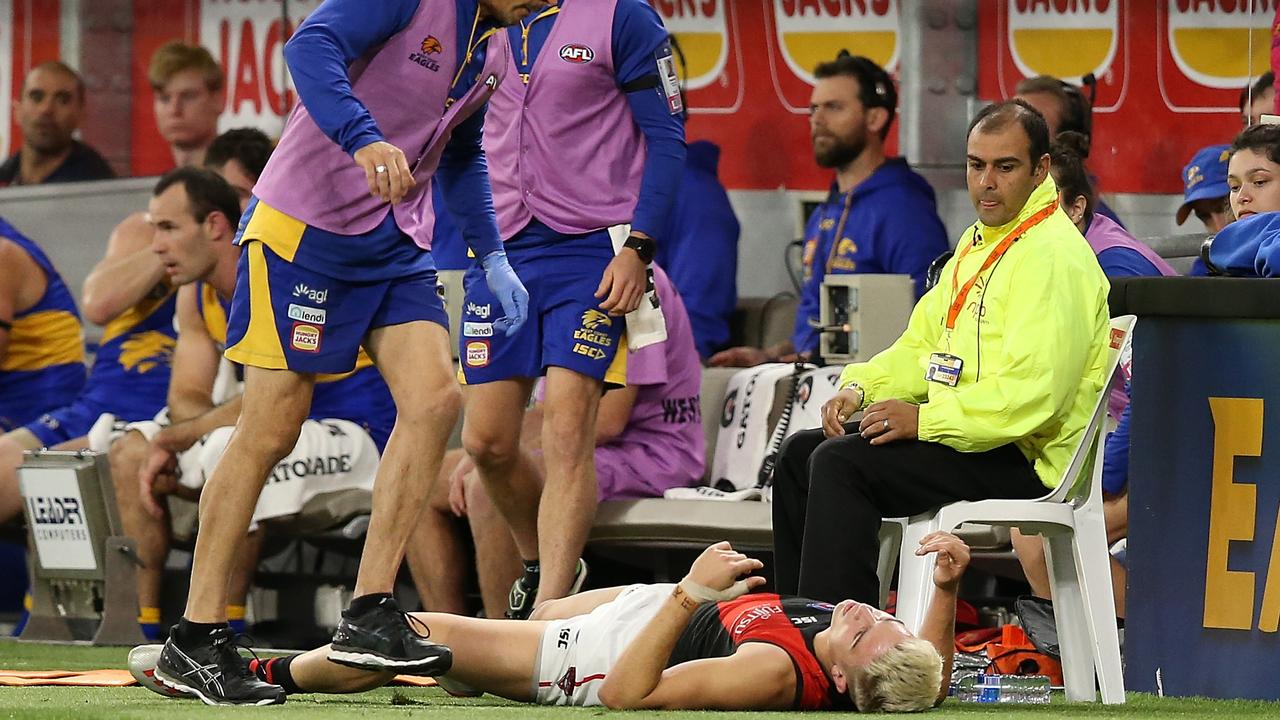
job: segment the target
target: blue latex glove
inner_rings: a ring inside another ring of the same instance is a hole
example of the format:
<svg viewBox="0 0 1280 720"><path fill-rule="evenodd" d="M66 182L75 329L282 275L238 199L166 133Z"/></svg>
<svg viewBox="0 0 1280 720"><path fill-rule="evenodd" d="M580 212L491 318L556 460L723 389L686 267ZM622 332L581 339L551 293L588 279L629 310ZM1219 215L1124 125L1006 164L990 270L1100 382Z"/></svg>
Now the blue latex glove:
<svg viewBox="0 0 1280 720"><path fill-rule="evenodd" d="M496 250L485 256L481 262L485 275L487 285L502 306L505 316L494 321L495 329L503 332L510 338L523 324L527 317L529 294L510 264L504 250Z"/></svg>

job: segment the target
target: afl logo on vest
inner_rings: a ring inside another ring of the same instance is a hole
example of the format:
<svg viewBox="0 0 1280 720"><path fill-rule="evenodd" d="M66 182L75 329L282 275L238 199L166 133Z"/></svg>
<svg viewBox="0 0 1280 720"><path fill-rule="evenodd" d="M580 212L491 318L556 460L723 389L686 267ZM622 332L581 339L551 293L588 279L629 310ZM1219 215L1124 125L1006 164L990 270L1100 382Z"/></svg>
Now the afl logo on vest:
<svg viewBox="0 0 1280 720"><path fill-rule="evenodd" d="M584 64L589 63L594 59L595 55L593 50L585 45L577 44L568 44L561 47L559 55L562 60L575 64Z"/></svg>

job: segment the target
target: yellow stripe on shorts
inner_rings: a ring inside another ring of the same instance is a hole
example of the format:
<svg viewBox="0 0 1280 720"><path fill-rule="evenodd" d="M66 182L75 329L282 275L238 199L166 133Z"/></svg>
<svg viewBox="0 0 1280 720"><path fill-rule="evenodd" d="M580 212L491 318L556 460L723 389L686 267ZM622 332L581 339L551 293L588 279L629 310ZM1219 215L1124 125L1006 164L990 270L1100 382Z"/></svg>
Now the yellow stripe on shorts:
<svg viewBox="0 0 1280 720"><path fill-rule="evenodd" d="M250 316L247 330L244 337L232 347L227 348L224 356L233 361L245 365L267 369L289 369L277 328L272 304L264 244L258 241L247 243L243 250L248 254Z"/></svg>
<svg viewBox="0 0 1280 720"><path fill-rule="evenodd" d="M261 241L281 258L292 263L297 253L303 235L307 227L305 223L282 212L259 200L256 205L243 233L241 244L246 244L251 240Z"/></svg>
<svg viewBox="0 0 1280 720"><path fill-rule="evenodd" d="M624 331L619 338L617 349L602 381L606 384L623 387L627 386L627 357L629 353L626 332Z"/></svg>

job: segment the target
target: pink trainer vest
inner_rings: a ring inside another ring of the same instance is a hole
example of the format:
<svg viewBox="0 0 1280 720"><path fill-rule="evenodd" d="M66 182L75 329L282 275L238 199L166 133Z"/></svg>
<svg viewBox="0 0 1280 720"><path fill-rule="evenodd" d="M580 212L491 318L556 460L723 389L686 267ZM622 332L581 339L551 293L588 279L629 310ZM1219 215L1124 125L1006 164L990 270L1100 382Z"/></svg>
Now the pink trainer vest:
<svg viewBox="0 0 1280 720"><path fill-rule="evenodd" d="M612 53L612 30L616 0L573 0L564 4L532 68L528 85L520 82L508 33L503 32L491 45L504 47L502 54L512 56L508 70L510 81L502 84L492 97L486 121L485 142L500 233L505 241L521 230L534 217L560 233L580 234L631 221L638 198L645 159L645 140L631 114L627 99L618 85Z"/></svg>
<svg viewBox="0 0 1280 720"><path fill-rule="evenodd" d="M487 58L474 86L458 101L446 107L451 84L457 72L457 22L472 22L472 18L458 18L454 0L423 0L407 27L352 64L349 73L354 94L369 110L386 140L404 152L418 184L401 202L392 207L398 227L423 248L429 249L434 221L430 185L436 167L454 129L487 101L502 82L510 65L507 44L488 40ZM369 193L363 170L316 126L305 106L299 105L290 117L279 144L253 191L266 204L308 224L333 233L356 235L371 231L385 218L389 205Z"/></svg>

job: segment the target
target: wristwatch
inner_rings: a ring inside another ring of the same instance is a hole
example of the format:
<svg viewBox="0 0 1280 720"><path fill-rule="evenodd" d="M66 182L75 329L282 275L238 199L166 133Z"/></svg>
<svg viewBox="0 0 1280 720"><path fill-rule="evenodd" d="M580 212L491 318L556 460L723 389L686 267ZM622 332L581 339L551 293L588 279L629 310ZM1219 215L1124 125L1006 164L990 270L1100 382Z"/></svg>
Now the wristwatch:
<svg viewBox="0 0 1280 720"><path fill-rule="evenodd" d="M623 245L624 248L629 248L634 250L642 261L647 265L653 262L656 251L656 243L653 239L642 237L635 235L630 235Z"/></svg>

